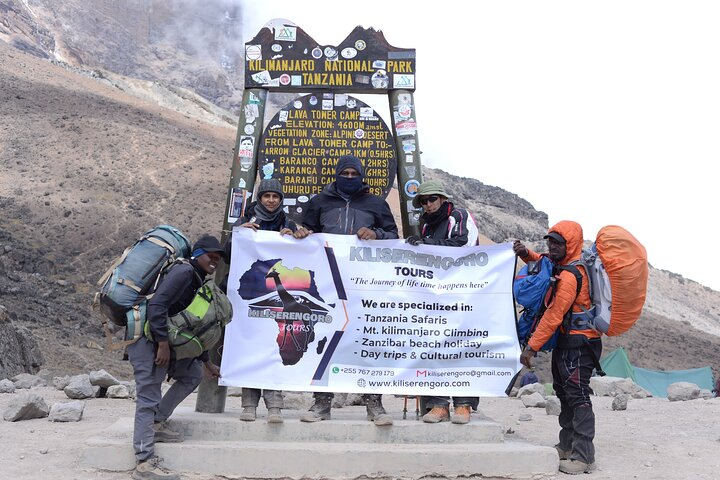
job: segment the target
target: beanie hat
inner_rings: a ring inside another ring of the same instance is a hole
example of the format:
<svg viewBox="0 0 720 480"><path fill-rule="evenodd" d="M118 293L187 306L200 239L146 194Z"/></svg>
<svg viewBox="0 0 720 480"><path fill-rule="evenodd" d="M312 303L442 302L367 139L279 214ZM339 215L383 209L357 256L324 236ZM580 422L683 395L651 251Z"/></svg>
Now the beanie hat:
<svg viewBox="0 0 720 480"><path fill-rule="evenodd" d="M416 194L412 201L413 207L418 208L420 207L420 196L440 195L448 199L452 199L452 196L445 192L444 188L439 180L430 180L423 183L419 186Z"/></svg>
<svg viewBox="0 0 720 480"><path fill-rule="evenodd" d="M361 177L364 177L365 175L364 169L360 160L356 156L352 155L342 155L338 160L335 173L337 177L344 169L349 168L353 168L359 173Z"/></svg>
<svg viewBox="0 0 720 480"><path fill-rule="evenodd" d="M220 253L224 251L218 239L213 236L208 234L204 234L197 240L193 246L191 257L193 258L197 258L207 253Z"/></svg>
<svg viewBox="0 0 720 480"><path fill-rule="evenodd" d="M262 179L258 188L257 198L260 199L263 193L269 192L273 192L278 193L282 201L284 198L283 190L282 189L282 185L278 179L271 178L271 179Z"/></svg>

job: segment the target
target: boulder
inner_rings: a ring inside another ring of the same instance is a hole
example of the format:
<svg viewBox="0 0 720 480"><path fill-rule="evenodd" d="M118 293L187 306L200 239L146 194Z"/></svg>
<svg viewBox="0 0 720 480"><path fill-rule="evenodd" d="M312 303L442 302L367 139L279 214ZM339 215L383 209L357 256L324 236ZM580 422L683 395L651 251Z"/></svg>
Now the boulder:
<svg viewBox="0 0 720 480"><path fill-rule="evenodd" d="M667 386L668 401L684 401L696 399L700 397L700 388L695 384L687 382L677 382Z"/></svg>
<svg viewBox="0 0 720 480"><path fill-rule="evenodd" d="M129 387L125 385L114 385L107 388L107 398L116 398L125 399L130 397Z"/></svg>
<svg viewBox="0 0 720 480"><path fill-rule="evenodd" d="M4 380L0 380L0 393L14 393L15 391L15 386L13 382L8 379L2 379Z"/></svg>
<svg viewBox="0 0 720 480"><path fill-rule="evenodd" d="M555 396L549 396L545 398L546 405L545 406L546 414L549 415L559 416L561 409L561 404L559 398Z"/></svg>
<svg viewBox="0 0 720 480"><path fill-rule="evenodd" d="M115 385L119 385L120 383L118 380L103 369L97 371L90 371L89 378L90 382L93 386L97 386L106 388Z"/></svg>
<svg viewBox="0 0 720 480"><path fill-rule="evenodd" d="M43 398L37 394L29 392L25 392L14 397L10 402L4 412L4 420L12 422L47 417L49 413L49 409Z"/></svg>
<svg viewBox="0 0 720 480"><path fill-rule="evenodd" d="M0 378L11 378L20 373L33 373L37 371L44 362L44 360L36 340L32 334L28 329L13 324L8 315L5 307L0 306Z"/></svg>
<svg viewBox="0 0 720 480"><path fill-rule="evenodd" d="M529 408L533 407L546 408L546 403L545 399L541 393L537 392L532 392L534 393L523 395L521 398L524 405Z"/></svg>
<svg viewBox="0 0 720 480"><path fill-rule="evenodd" d="M72 399L85 399L94 397L96 394L95 388L90 383L89 375L85 374L78 375L71 378L69 384L64 389L65 394Z"/></svg>
<svg viewBox="0 0 720 480"><path fill-rule="evenodd" d="M81 421L86 403L79 401L74 401L72 402L59 402L52 405L49 415L49 420L55 422L76 422Z"/></svg>
<svg viewBox="0 0 720 480"><path fill-rule="evenodd" d="M537 393L544 397L546 392L544 385L539 383L535 383L527 385L522 387L518 390L517 397L521 398L526 395L532 395L533 393Z"/></svg>
<svg viewBox="0 0 720 480"><path fill-rule="evenodd" d="M622 411L627 409L628 400L631 397L627 394L620 394L615 396L612 402L612 410L617 411Z"/></svg>
<svg viewBox="0 0 720 480"><path fill-rule="evenodd" d="M22 373L13 377L12 380L14 384L16 389L29 389L33 387L40 386L45 386L46 384L45 380L38 376L26 373Z"/></svg>

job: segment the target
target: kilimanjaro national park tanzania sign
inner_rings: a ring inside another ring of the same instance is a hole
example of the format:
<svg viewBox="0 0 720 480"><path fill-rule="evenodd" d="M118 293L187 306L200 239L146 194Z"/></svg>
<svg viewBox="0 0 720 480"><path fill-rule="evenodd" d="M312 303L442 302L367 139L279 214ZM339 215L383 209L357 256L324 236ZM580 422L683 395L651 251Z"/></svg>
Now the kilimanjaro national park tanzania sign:
<svg viewBox="0 0 720 480"><path fill-rule="evenodd" d="M300 219L310 196L319 193L335 179L335 167L340 156L351 154L361 159L365 168L365 181L370 187L370 192L381 197L386 197L392 186L396 169L396 155L391 131L373 109L357 99L346 94L325 92L310 94L299 98L285 106L273 117L262 138L258 160L260 178L278 178L284 186L286 208L291 217Z"/></svg>
<svg viewBox="0 0 720 480"><path fill-rule="evenodd" d="M415 90L415 49L396 48L388 44L381 31L356 27L345 40L336 46L319 44L299 27L287 21L277 20L265 26L255 38L246 44L245 88L267 88L276 91L306 91L320 89L340 90L346 92L358 92L371 90L381 92L393 89Z"/></svg>

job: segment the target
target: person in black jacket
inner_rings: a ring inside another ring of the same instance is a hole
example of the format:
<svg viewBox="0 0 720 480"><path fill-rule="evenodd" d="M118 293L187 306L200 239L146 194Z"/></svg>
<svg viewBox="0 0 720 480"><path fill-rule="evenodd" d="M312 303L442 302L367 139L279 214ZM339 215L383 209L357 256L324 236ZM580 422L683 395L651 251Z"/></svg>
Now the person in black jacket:
<svg viewBox="0 0 720 480"><path fill-rule="evenodd" d="M155 292L148 302L144 335L128 347L127 352L134 371L136 386L136 405L133 440L137 466L132 475L134 479L180 479L179 475L167 471L160 463L154 452L154 442L179 442L183 440L182 435L168 428L166 421L175 409L201 382L203 363L209 375L216 378L220 376L219 368L210 361L207 351L195 359L173 360L168 340L168 318L186 309L194 299L197 289L202 286L205 276L213 273L222 257L223 248L215 237L205 234L194 244L190 262L176 264L169 268L160 281ZM166 376L175 380L166 394L162 396L161 385Z"/></svg>
<svg viewBox="0 0 720 480"><path fill-rule="evenodd" d="M282 208L284 196L281 183L276 179L263 179L258 187L257 196L259 200L250 204L246 209L245 214L233 225L255 230L276 231L283 235L292 235L297 229L295 222L288 218ZM268 412L267 423L283 423L281 410L284 406L282 391L277 390L249 388L242 387L242 404L243 410L239 417L241 421L255 421L261 393ZM230 263L232 248L232 234L225 243L225 263Z"/></svg>
<svg viewBox="0 0 720 480"><path fill-rule="evenodd" d="M478 231L473 219L467 210L457 207L449 201L452 197L446 193L441 182L434 180L430 180L421 184L413 201L414 208L422 207L424 212L421 217L421 235L407 237L406 242L413 245L425 244L457 247L477 245ZM449 405L449 397L439 396L425 396L425 405L431 410L423 416L423 421L427 423L436 423L450 420ZM464 424L469 422L472 409L477 409L479 401L478 397L453 397L454 411L452 422L458 424Z"/></svg>
<svg viewBox="0 0 720 480"><path fill-rule="evenodd" d="M335 181L328 185L322 192L311 199L303 217L302 224L295 234L295 238L304 238L313 232L337 234L354 235L363 240L398 239L398 229L390 208L385 200L370 193L368 184L363 181L364 169L360 160L351 154L339 157L336 169ZM301 417L302 422L313 422L330 419L333 393L315 392L314 403L306 414ZM382 404L382 396L378 394L364 394L363 398L367 409L367 418L379 426L392 425L393 419L386 412Z"/></svg>

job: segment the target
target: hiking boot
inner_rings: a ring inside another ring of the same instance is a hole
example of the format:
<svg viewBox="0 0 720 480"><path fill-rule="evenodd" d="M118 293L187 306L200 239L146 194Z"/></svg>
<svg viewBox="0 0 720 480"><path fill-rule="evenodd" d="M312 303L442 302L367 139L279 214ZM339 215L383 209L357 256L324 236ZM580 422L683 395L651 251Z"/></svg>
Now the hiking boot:
<svg viewBox="0 0 720 480"><path fill-rule="evenodd" d="M245 406L247 407L243 407L243 410L240 415L239 418L241 421L252 422L256 420L256 407L255 407Z"/></svg>
<svg viewBox="0 0 720 480"><path fill-rule="evenodd" d="M578 474L585 473L589 473L597 468L595 462L589 464L584 462L580 460L561 460L559 464L559 470L564 473L573 475Z"/></svg>
<svg viewBox="0 0 720 480"><path fill-rule="evenodd" d="M268 423L275 423L273 424L282 423L284 421L282 416L281 409L279 408L268 408L267 424Z"/></svg>
<svg viewBox="0 0 720 480"><path fill-rule="evenodd" d="M445 422L450 421L449 407L434 407L422 417L423 422L428 423L434 423Z"/></svg>
<svg viewBox="0 0 720 480"><path fill-rule="evenodd" d="M471 406L462 405L460 406L455 406L454 411L452 418L452 424L466 424L470 421L471 411Z"/></svg>
<svg viewBox="0 0 720 480"><path fill-rule="evenodd" d="M156 422L153 424L154 436L154 441L157 443L176 443L183 442L184 438L182 433L173 430L169 428L166 421L162 421L160 422Z"/></svg>
<svg viewBox="0 0 720 480"><path fill-rule="evenodd" d="M303 422L307 422L311 423L323 420L329 420L331 417L331 407L332 397L316 397L314 404L310 408L308 412L301 416L300 421Z"/></svg>
<svg viewBox="0 0 720 480"><path fill-rule="evenodd" d="M391 416L387 414L382 404L381 396L374 396L366 398L366 404L367 420L372 421L377 426L388 426L393 424L393 420Z"/></svg>
<svg viewBox="0 0 720 480"><path fill-rule="evenodd" d="M560 461L561 460L566 460L570 459L572 451L570 450L565 450L561 448L560 444L556 444L554 447L558 453Z"/></svg>
<svg viewBox="0 0 720 480"><path fill-rule="evenodd" d="M162 460L157 457L152 457L146 461L138 463L132 474L132 478L136 480L181 480L180 474L174 473L163 467L161 465Z"/></svg>

